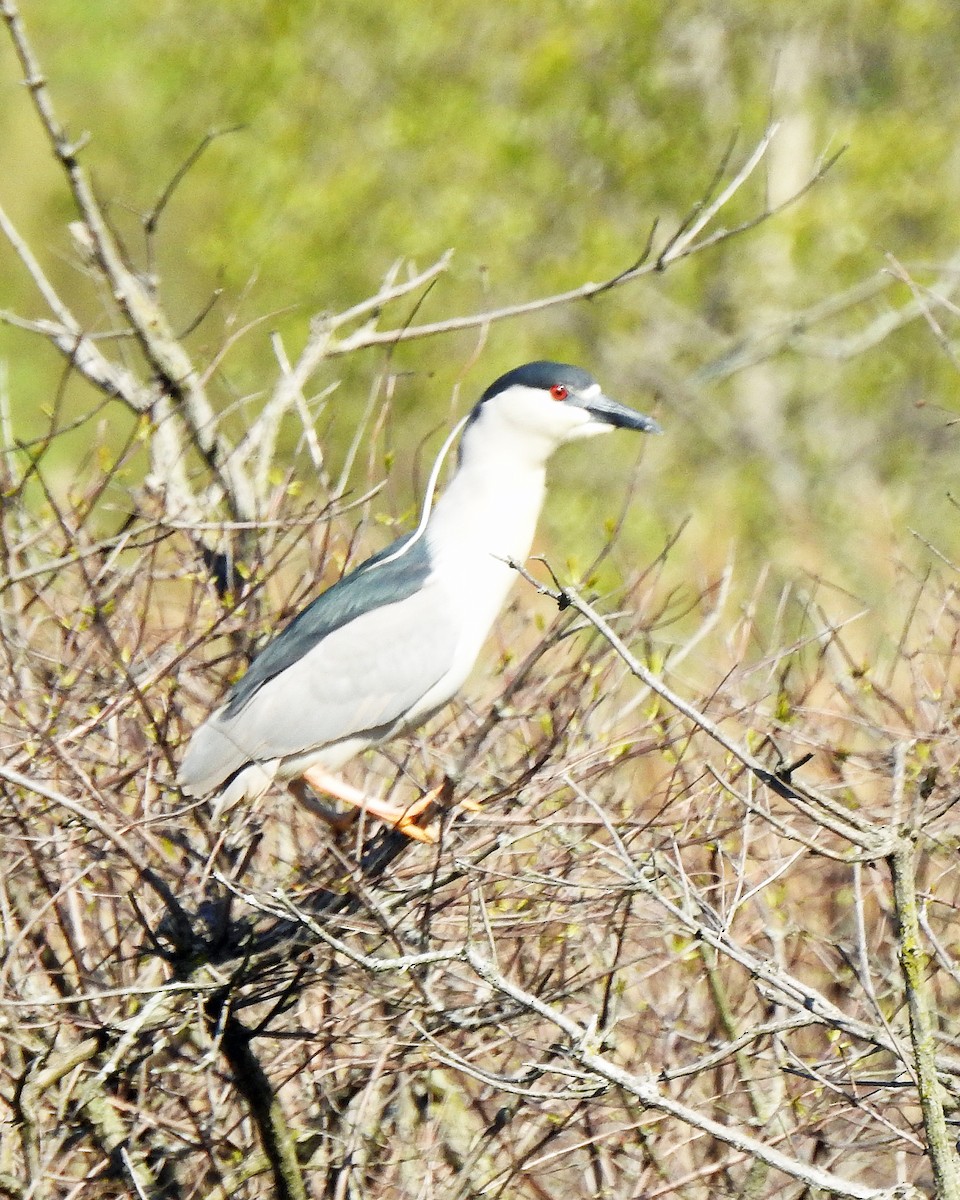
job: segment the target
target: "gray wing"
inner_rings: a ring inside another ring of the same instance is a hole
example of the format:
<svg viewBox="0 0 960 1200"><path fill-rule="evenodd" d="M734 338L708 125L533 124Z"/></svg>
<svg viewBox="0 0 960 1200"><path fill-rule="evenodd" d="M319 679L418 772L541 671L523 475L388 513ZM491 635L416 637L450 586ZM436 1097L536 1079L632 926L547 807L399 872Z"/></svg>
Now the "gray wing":
<svg viewBox="0 0 960 1200"><path fill-rule="evenodd" d="M212 792L245 764L296 755L356 737L376 740L412 715L416 719L422 699L433 690L453 665L459 634L458 618L442 589L430 578L406 598L363 612L319 637L300 655L270 675L238 706L235 693L195 734L181 768L180 783L196 796ZM430 712L450 697L435 697Z"/></svg>
<svg viewBox="0 0 960 1200"><path fill-rule="evenodd" d="M298 662L317 644L333 632L363 614L385 605L402 601L424 586L432 571L426 539L422 537L413 543L409 534L397 540L322 593L304 609L257 655L245 674L231 691L227 703L231 716L236 714L264 684Z"/></svg>

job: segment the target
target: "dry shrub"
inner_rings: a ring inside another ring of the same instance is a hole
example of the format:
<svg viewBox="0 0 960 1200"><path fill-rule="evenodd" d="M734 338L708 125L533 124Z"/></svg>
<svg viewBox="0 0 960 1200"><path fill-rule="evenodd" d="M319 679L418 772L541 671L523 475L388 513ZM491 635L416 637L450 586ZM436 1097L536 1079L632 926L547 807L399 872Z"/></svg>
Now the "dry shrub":
<svg viewBox="0 0 960 1200"><path fill-rule="evenodd" d="M534 303L418 327L409 314L382 328L396 301L423 296L448 259L421 272L394 270L370 299L317 321L294 362L278 348L279 378L235 442L207 393L234 335L204 364L194 364L162 306L155 279L132 270L57 114L13 0L2 10L40 125L78 217L73 231L114 338L94 338L69 309L3 211L0 225L51 314L43 320L1 315L55 348L65 361L64 390L78 377L99 393L78 420L103 420L127 439L85 436L83 460L58 396L45 437L15 446L8 397L0 395L0 630L0 1108L0 1192L15 1197L489 1197L785 1196L906 1197L914 1186L960 1195L950 1113L958 1073L953 810L956 784L957 572L945 561L918 580L902 571L902 626L889 631L820 582L719 577L693 592L677 586L669 547L640 573L588 604L593 582L521 581L485 664L462 699L424 731L351 768L366 785L408 796L447 776L438 846L420 846L364 820L336 836L279 794L226 813L183 799L173 782L185 739L281 619L373 546L378 500L330 481L315 426L324 398L305 391L320 365L350 353L473 326L481 341L491 321L603 293L756 227L767 210L725 231L715 220L762 161L773 131L736 168L730 156L676 231L651 235L629 270ZM291 422L320 482L316 501L294 504L278 436ZM389 357L356 435L352 462L389 398ZM549 614L541 635L527 613ZM161 203L143 227L154 236Z"/></svg>
<svg viewBox="0 0 960 1200"><path fill-rule="evenodd" d="M336 836L279 793L223 815L181 797L173 782L184 739L284 611L302 600L303 570L327 579L357 546L353 514L328 510L311 525L283 510L238 593L217 591L187 531L135 512L114 538L93 532L98 471L56 496L39 457L10 456L3 513L2 1090L11 1135L4 1141L3 1184L11 1195L359 1195L791 1194L818 1183L850 1196L928 1179L931 1165L919 1098L928 1083L906 1005L912 995L928 1008L934 1076L950 1086L960 1063L951 1046L956 1003L954 838L957 599L951 571L906 583L905 621L883 658L869 664L849 601L799 584L737 604L728 577L697 596L676 593L667 553L620 593L601 598L619 637L705 717L699 724L634 675L573 591L539 635L528 615L535 591L521 580L491 652L464 700L419 734L353 767L366 785L413 796L447 772L454 783L438 848L411 844L371 823ZM915 972L903 969L910 915L911 903L922 935ZM916 872L903 880L891 866L906 845Z"/></svg>

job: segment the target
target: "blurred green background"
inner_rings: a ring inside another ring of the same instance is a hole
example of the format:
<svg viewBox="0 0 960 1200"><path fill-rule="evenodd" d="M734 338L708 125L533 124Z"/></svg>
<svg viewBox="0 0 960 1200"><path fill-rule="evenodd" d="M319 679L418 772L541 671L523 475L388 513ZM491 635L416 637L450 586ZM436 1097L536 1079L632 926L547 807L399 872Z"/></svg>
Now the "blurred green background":
<svg viewBox="0 0 960 1200"><path fill-rule="evenodd" d="M743 160L773 117L783 124L765 165L721 218L728 225L801 188L822 154L849 147L827 177L794 207L744 236L598 299L495 326L475 363L475 332L401 346L388 359L400 378L379 454L393 464L387 503L406 513L414 498L416 448L449 418L452 386L462 378L461 409L499 372L532 357L564 358L592 368L612 395L658 416L667 436L647 442L619 559L623 569L647 560L688 516L672 561L677 577L706 582L733 553L745 582L770 563L776 576L820 576L881 606L901 563L920 573L931 554L911 529L960 562L960 515L950 497L957 456L957 368L921 318L876 339L877 322L910 302L910 289L892 280L782 344L796 316L882 274L892 254L921 285L941 279L960 242L960 15L953 0L827 2L599 0L491 5L473 0L352 0L348 3L26 0L21 9L71 135L91 133L83 158L136 265L146 267L140 218L208 130L242 126L214 142L174 194L155 239L155 268L173 325L186 330L220 287L221 299L186 341L199 364L210 360L227 334L264 316L229 352L212 388L217 404L254 412L278 373L269 334L279 329L291 358L300 350L311 314L342 309L372 293L397 257L425 266L451 246L456 256L416 316L432 320L534 297L612 275L636 259L656 218L663 238L700 197L735 134L734 165ZM0 199L66 298L92 329L109 328L102 302L79 266L65 224L76 216L30 110L10 44L0 47ZM577 567L595 555L619 509L638 450L636 440L609 438L600 454L571 447L558 460L540 548ZM0 350L19 436L43 429L63 366L38 338L0 329ZM315 390L342 379L320 423L334 466L387 355L371 351L323 366ZM0 306L28 317L46 315L31 283L6 245L0 251ZM64 398L70 412L91 407L91 395L75 380ZM412 305L393 308L383 324L402 324ZM936 310L948 341L953 315Z"/></svg>

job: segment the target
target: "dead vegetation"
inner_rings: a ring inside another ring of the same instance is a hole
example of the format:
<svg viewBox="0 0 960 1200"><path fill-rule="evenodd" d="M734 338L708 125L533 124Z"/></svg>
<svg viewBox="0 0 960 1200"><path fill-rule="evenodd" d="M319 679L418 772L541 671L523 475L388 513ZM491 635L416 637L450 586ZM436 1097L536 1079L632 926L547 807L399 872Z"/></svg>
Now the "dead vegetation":
<svg viewBox="0 0 960 1200"><path fill-rule="evenodd" d="M953 1097L957 1084L957 646L960 624L956 568L935 558L921 578L900 569L900 625L882 629L848 597L815 580L738 579L732 568L697 590L677 585L668 546L610 592L529 563L489 656L465 698L420 735L355 768L404 794L450 779L439 846L425 847L362 821L337 839L280 795L225 815L183 800L173 781L188 733L279 620L376 544L376 471L352 492L328 475L308 384L319 364L352 350L463 328L463 322L376 326L395 299L418 295L440 269L392 275L369 301L318 323L300 357L286 361L256 423L231 442L204 391L217 363L192 364L145 280L130 270L55 113L13 4L3 14L79 215L81 237L126 339L95 340L75 321L6 217L2 228L51 311L42 321L5 316L59 349L68 381L80 376L100 394L80 420L88 455L64 472L76 433L56 402L41 438L21 440L4 395L0 528L0 1192L11 1197L517 1197L905 1196L958 1196ZM716 241L710 222L764 156L767 138L740 167L729 167L680 228L604 288L614 287ZM321 488L302 501L280 463L277 429L293 418ZM351 462L390 391L389 368L377 374ZM126 444L95 430L102 413L127 422ZM525 307L470 318L479 330Z"/></svg>
<svg viewBox="0 0 960 1200"><path fill-rule="evenodd" d="M291 559L314 562L320 577L348 552L354 515L329 512L308 527L283 513L241 598L217 590L185 531L137 516L117 537L95 540L86 529L102 471L75 480L66 499L45 486L44 454L7 455L3 511L2 1098L7 1111L1 1182L8 1195L479 1196L798 1194L810 1188L866 1197L908 1182L927 1187L938 1169L933 1136L952 1170L951 1096L960 1067L952 1018L957 1006L955 832L958 603L952 572L932 573L913 588L906 619L886 659L866 662L855 616L799 590L738 604L723 579L701 597L671 593L664 559L595 608L570 589L541 636L530 628L531 582L522 581L499 635L513 655L489 659L469 698L415 739L360 769L409 794L447 774L455 783L436 850L361 823L337 841L282 796L215 819L208 805L186 804L172 783L181 747L199 716L296 594ZM762 630L756 611L780 616Z"/></svg>

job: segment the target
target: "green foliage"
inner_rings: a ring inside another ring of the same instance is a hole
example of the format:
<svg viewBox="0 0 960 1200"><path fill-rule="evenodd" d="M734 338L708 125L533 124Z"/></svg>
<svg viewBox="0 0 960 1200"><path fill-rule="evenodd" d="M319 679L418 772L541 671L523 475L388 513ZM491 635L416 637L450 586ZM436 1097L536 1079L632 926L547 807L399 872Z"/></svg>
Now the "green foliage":
<svg viewBox="0 0 960 1200"><path fill-rule="evenodd" d="M188 340L198 362L209 361L229 330L274 313L237 342L215 379L219 404L254 411L277 374L267 335L278 328L295 354L314 312L341 309L371 293L398 256L424 264L454 246L454 267L429 294L418 316L435 318L538 295L615 273L639 255L653 219L668 233L700 197L735 133L737 162L773 115L785 121L764 180L752 181L724 216L728 225L753 213L766 185L777 200L804 184L820 151L850 146L828 178L799 204L746 237L595 302L499 326L465 380L461 404L499 370L531 356L567 357L593 366L613 393L648 407L651 382L668 435L647 452L643 499L628 521L627 540L643 554L693 513L678 556L716 567L735 545L741 559L801 565L879 600L885 586L880 563L911 526L952 557L960 553L956 519L944 497L953 477L957 434L950 418L957 373L919 320L868 352L842 359L796 347L727 377L710 372L730 347L884 269L888 252L926 281L954 249L960 29L946 0L864 0L813 6L738 0L714 5L569 0L559 5L352 1L328 4L142 2L90 8L73 0L48 0L25 11L60 110L73 135L92 134L83 156L137 267L148 264L140 219L208 129L241 128L216 140L177 189L161 221L154 262L172 320L186 329L219 287L224 296ZM0 60L0 126L6 166L0 196L63 294L93 329L105 327L100 302L78 269L63 225L74 215L38 137L9 48ZM401 372L383 451L396 455L396 508L410 507L413 453L448 411L450 390L472 355L472 334L398 348L388 366ZM543 544L591 559L615 510L630 451L611 450L609 490L590 462L564 464ZM2 334L20 436L40 428L33 415L54 402L63 366L26 334ZM383 360L371 356L325 365L318 385L344 378L322 434L336 462ZM814 339L847 339L911 295L899 285L809 331ZM43 311L28 279L5 258L2 305L30 317ZM67 417L90 408L89 393L71 381L64 397Z"/></svg>

